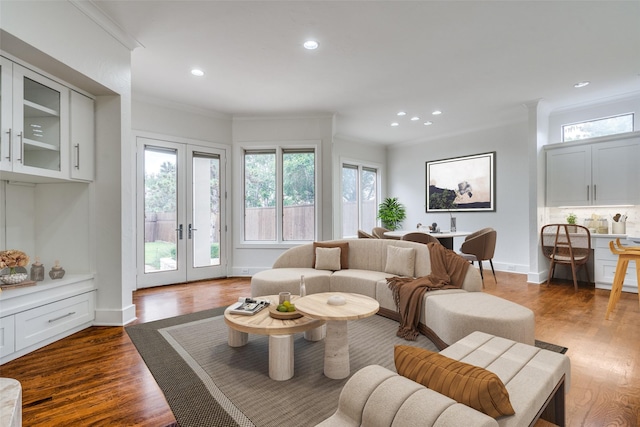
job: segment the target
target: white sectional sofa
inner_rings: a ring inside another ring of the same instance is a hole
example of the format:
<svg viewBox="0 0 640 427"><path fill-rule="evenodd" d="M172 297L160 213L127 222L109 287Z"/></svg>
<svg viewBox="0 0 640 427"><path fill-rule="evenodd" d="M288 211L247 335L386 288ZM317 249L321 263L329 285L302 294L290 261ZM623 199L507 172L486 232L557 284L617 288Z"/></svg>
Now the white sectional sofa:
<svg viewBox="0 0 640 427"><path fill-rule="evenodd" d="M363 294L375 299L381 304L379 314L395 319L399 318L391 291L388 287L386 279L394 276L398 269L390 247L413 249L414 260L409 267L403 266L399 269L408 276L419 277L428 275L431 271L430 256L428 246L424 244L390 239L345 239L320 243L324 245L348 245L348 255L338 271L314 269L314 245L310 243L288 249L275 262L272 269L259 272L251 278L251 292L253 297L276 294L285 291L298 295L300 279L304 275L307 293L332 292L345 292ZM461 289L429 291L425 294L419 330L428 337L441 349L477 330L527 344L534 345L534 317L532 311L522 306L482 292L482 280L477 268L469 267Z"/></svg>

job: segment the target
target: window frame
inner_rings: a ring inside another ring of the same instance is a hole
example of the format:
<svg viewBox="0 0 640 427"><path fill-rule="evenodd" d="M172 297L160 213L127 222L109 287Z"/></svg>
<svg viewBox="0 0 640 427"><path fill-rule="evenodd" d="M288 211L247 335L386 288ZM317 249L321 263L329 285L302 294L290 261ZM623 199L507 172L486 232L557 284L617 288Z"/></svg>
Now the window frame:
<svg viewBox="0 0 640 427"><path fill-rule="evenodd" d="M616 135L623 133L631 132L635 131L635 112L628 112L626 113L616 114L608 116L593 119L583 120L575 122L562 124L560 127L561 137L561 142L568 142L581 141L587 139ZM623 132L600 135L590 136L586 138L582 138L567 140L565 137L565 129L566 127L578 125L588 123L593 123L611 119L618 118L621 117L631 117L631 130Z"/></svg>
<svg viewBox="0 0 640 427"><path fill-rule="evenodd" d="M364 230L362 227L362 210L361 187L362 172L366 169L371 170L375 170L376 174L376 205L379 205L382 195L382 165L364 161L346 158L341 158L339 166L340 174L339 189L340 211L340 221L339 228L341 238L356 238L358 235L350 236L343 236L344 222L344 213L342 196L344 191L343 184L343 172L345 165L348 167L357 169L357 188L358 218L358 224L357 229L363 229L363 231L369 232L372 230ZM375 211L376 217L375 225L379 226L380 222L377 218L377 210Z"/></svg>
<svg viewBox="0 0 640 427"><path fill-rule="evenodd" d="M310 242L317 239L321 234L321 215L320 202L322 175L320 141L285 141L274 143L262 143L258 142L243 144L240 148L240 168L241 202L240 206L241 211L240 226L239 247L264 248L291 247ZM283 240L284 205L283 182L283 157L285 153L299 152L308 151L314 153L314 240ZM245 184L246 175L245 166L245 154L255 152L274 152L276 160L276 240L247 240L245 234L246 207Z"/></svg>

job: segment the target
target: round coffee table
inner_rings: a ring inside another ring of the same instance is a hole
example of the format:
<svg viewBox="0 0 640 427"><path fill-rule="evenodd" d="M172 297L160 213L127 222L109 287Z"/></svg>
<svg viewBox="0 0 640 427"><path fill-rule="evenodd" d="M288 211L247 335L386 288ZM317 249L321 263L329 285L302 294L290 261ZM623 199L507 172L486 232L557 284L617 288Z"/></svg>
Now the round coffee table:
<svg viewBox="0 0 640 427"><path fill-rule="evenodd" d="M294 374L294 355L293 334L305 331L305 339L312 341L317 341L323 338L324 332L322 327L326 321L305 316L299 318L283 320L272 318L269 314L269 309L265 308L253 315L242 315L230 313L231 308L237 304L233 304L224 311L224 320L228 327L228 344L232 347L240 347L246 345L248 341L248 334L269 335L269 375L271 379L282 381L292 378ZM257 299L268 300L277 305L279 297L274 295L263 297L257 297ZM296 305L298 296L292 295L291 299Z"/></svg>
<svg viewBox="0 0 640 427"><path fill-rule="evenodd" d="M326 320L327 328L325 341L324 370L325 376L332 379L340 379L348 377L350 373L350 366L347 321L365 318L375 314L379 309L379 304L375 299L359 294L335 292L327 292L308 295L299 299L295 303L297 310L309 317L316 319ZM328 299L333 296L339 296L344 298L346 302L344 305L331 305L327 303Z"/></svg>

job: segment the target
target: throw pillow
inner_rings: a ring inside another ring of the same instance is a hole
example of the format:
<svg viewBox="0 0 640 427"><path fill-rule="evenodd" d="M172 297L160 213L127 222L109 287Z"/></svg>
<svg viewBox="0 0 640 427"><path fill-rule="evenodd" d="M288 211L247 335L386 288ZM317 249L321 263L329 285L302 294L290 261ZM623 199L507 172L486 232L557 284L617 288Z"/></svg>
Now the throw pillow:
<svg viewBox="0 0 640 427"><path fill-rule="evenodd" d="M332 242L313 242L313 263L314 269L316 264L316 248L321 247L326 248L330 248L339 247L341 250L340 263L341 269L349 269L349 242L342 242L338 243Z"/></svg>
<svg viewBox="0 0 640 427"><path fill-rule="evenodd" d="M387 256L385 270L386 273L394 274L400 276L413 277L414 273L415 257L415 250L412 248L403 248L389 245L387 248Z"/></svg>
<svg viewBox="0 0 640 427"><path fill-rule="evenodd" d="M394 351L394 360L398 374L408 378L444 395L495 418L505 415L513 415L515 412L510 402L508 391L497 375L485 369L449 358L440 354L425 349L401 345L396 345Z"/></svg>
<svg viewBox="0 0 640 427"><path fill-rule="evenodd" d="M319 247L315 249L316 255L315 269L320 270L329 270L336 271L341 269L341 264L340 260L341 256L341 248L337 247L333 248L325 248Z"/></svg>

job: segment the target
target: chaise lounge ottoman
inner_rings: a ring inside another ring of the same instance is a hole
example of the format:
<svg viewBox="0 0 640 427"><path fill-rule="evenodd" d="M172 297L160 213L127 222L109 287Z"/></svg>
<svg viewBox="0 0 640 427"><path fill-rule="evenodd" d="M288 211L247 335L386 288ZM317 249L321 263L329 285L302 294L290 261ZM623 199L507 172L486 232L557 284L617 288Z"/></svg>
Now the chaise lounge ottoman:
<svg viewBox="0 0 640 427"><path fill-rule="evenodd" d="M570 360L566 355L545 350L481 332L474 332L439 353L443 356L488 370L500 379L508 392L508 397L515 414L492 417L413 381L379 365L370 365L356 372L345 384L340 395L336 412L317 426L321 427L343 427L367 425L374 426L451 426L514 427L533 426L540 417L559 426L565 426L565 395L570 385Z"/></svg>

